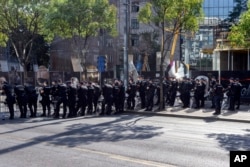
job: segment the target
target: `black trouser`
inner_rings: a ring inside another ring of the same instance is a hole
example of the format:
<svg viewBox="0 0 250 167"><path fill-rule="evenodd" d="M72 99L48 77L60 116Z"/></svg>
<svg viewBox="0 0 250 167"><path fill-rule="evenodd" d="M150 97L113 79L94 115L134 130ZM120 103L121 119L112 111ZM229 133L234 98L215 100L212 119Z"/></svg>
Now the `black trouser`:
<svg viewBox="0 0 250 167"><path fill-rule="evenodd" d="M64 97L58 98L58 101L56 102L55 113L54 118L59 118L60 110L60 105L63 104L63 118L67 117L66 116L67 110L67 99Z"/></svg>
<svg viewBox="0 0 250 167"><path fill-rule="evenodd" d="M33 96L29 98L28 101L28 106L31 114L30 117L36 117L37 111L37 97Z"/></svg>
<svg viewBox="0 0 250 167"><path fill-rule="evenodd" d="M196 108L200 108L200 100L199 95L194 95L195 102L196 104Z"/></svg>
<svg viewBox="0 0 250 167"><path fill-rule="evenodd" d="M129 95L127 99L127 103L128 109L134 109L135 105L135 95Z"/></svg>
<svg viewBox="0 0 250 167"><path fill-rule="evenodd" d="M218 113L222 112L221 111L221 102L223 98L222 96L214 96L215 112Z"/></svg>
<svg viewBox="0 0 250 167"><path fill-rule="evenodd" d="M146 104L145 100L146 102L145 97L145 93L140 92L141 105L141 109L145 108L145 102Z"/></svg>
<svg viewBox="0 0 250 167"><path fill-rule="evenodd" d="M10 117L8 118L13 119L14 119L14 108L15 98L12 96L8 97L7 96L6 101L9 111L10 115Z"/></svg>
<svg viewBox="0 0 250 167"><path fill-rule="evenodd" d="M102 103L102 112L99 114L104 114L106 109L106 114L109 115L111 114L112 110L113 98L112 97L108 97L108 98L105 99L105 97Z"/></svg>
<svg viewBox="0 0 250 167"><path fill-rule="evenodd" d="M85 98L82 98L78 99L76 110L78 112L80 109L80 115L83 116L85 115L85 111L87 106L87 99Z"/></svg>
<svg viewBox="0 0 250 167"><path fill-rule="evenodd" d="M181 92L180 98L183 103L183 107L189 107L190 101L190 92L183 92L182 94Z"/></svg>
<svg viewBox="0 0 250 167"><path fill-rule="evenodd" d="M94 112L95 114L97 112L97 108L99 97L100 96L94 96L93 98Z"/></svg>
<svg viewBox="0 0 250 167"><path fill-rule="evenodd" d="M235 108L235 101L234 96L230 96L228 97L229 99L229 108L227 109L231 110L234 110Z"/></svg>
<svg viewBox="0 0 250 167"><path fill-rule="evenodd" d="M50 102L49 98L47 99L42 99L41 104L42 104L43 116L46 116L46 110L47 108L48 114L47 115L50 116L51 109L50 106Z"/></svg>
<svg viewBox="0 0 250 167"><path fill-rule="evenodd" d="M87 112L88 114L92 114L93 110L93 97L92 96L88 96L88 103L87 101L88 105L88 109Z"/></svg>
<svg viewBox="0 0 250 167"><path fill-rule="evenodd" d="M69 113L68 117L73 117L77 116L76 107L76 99L74 98L70 98L72 99L68 99Z"/></svg>
<svg viewBox="0 0 250 167"><path fill-rule="evenodd" d="M241 101L240 98L241 96L240 95L238 96L236 95L234 99L234 101L237 106L236 108L239 109Z"/></svg>
<svg viewBox="0 0 250 167"><path fill-rule="evenodd" d="M26 118L27 114L27 104L26 97L22 96L17 98L17 102L20 112L20 118Z"/></svg>
<svg viewBox="0 0 250 167"><path fill-rule="evenodd" d="M211 100L212 106L210 107L215 108L215 96L213 95L211 95Z"/></svg>
<svg viewBox="0 0 250 167"><path fill-rule="evenodd" d="M154 96L153 95L149 95L148 97L147 95L147 101L146 110L152 110L152 109L154 105Z"/></svg>
<svg viewBox="0 0 250 167"><path fill-rule="evenodd" d="M173 106L176 98L177 91L174 91L170 93L169 105L172 106Z"/></svg>
<svg viewBox="0 0 250 167"><path fill-rule="evenodd" d="M119 112L123 112L124 110L124 104L125 100L124 96L121 96L119 99L119 104L118 102L119 106Z"/></svg>

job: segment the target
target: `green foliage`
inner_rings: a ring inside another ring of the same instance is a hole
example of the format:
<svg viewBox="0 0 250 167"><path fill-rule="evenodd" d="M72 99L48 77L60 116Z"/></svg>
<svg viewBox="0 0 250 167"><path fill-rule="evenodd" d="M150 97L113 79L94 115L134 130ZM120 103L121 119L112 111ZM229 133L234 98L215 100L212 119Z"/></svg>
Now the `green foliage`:
<svg viewBox="0 0 250 167"><path fill-rule="evenodd" d="M237 21L242 13L246 11L247 9L247 4L248 0L235 0L236 5L235 5L233 9L230 13L228 18L225 20L231 23L237 23Z"/></svg>
<svg viewBox="0 0 250 167"><path fill-rule="evenodd" d="M15 55L21 66L23 66L26 72L26 65L29 63L33 44L34 39L35 40L39 33L42 33L42 24L44 16L45 16L44 9L48 8L50 0L1 0L0 7L0 45L5 47L7 43L10 42L11 46L15 52Z"/></svg>
<svg viewBox="0 0 250 167"><path fill-rule="evenodd" d="M4 46L8 40L11 39L10 33L11 33L22 26L24 27L33 34L38 34L41 29L41 24L40 24L44 16L43 9L48 7L49 0L1 0L0 7L0 42Z"/></svg>
<svg viewBox="0 0 250 167"><path fill-rule="evenodd" d="M230 32L228 36L229 41L230 40L232 47L249 47L250 45L249 39L250 37L250 12L249 8L250 2L248 2L248 10L240 15L240 18L238 23L232 26Z"/></svg>
<svg viewBox="0 0 250 167"><path fill-rule="evenodd" d="M139 20L144 23L155 23L158 27L163 28L173 29L175 25L176 26L178 26L176 28L188 31L196 31L198 28L199 18L200 20L203 16L202 7L203 0L153 0L149 2L140 10L139 15Z"/></svg>
<svg viewBox="0 0 250 167"><path fill-rule="evenodd" d="M110 34L115 34L116 22L116 8L112 5L110 5L108 0L73 0L75 1L69 0L60 0L54 2L48 10L48 14L46 16L45 22L46 28L45 26L45 31L47 31L48 39L52 40L55 36L59 36L63 38L71 38L75 36L78 36L83 38L87 38L91 36L96 36L100 29L104 29L110 32Z"/></svg>

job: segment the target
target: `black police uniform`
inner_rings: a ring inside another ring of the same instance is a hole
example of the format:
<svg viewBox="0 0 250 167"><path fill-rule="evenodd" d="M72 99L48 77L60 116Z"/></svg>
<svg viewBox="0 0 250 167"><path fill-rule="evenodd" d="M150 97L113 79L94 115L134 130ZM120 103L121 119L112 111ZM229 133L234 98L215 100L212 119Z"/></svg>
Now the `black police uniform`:
<svg viewBox="0 0 250 167"><path fill-rule="evenodd" d="M37 115L37 105L38 95L34 86L32 85L28 85L24 87L25 91L25 92L27 96L27 102L30 112L30 117L36 117Z"/></svg>
<svg viewBox="0 0 250 167"><path fill-rule="evenodd" d="M228 90L227 94L229 102L229 105L228 110L233 111L235 110L235 99L236 87L235 82L234 84L233 82L229 84L227 90Z"/></svg>
<svg viewBox="0 0 250 167"><path fill-rule="evenodd" d="M115 113L119 113L119 107L120 99L119 94L120 96L119 92L120 94L120 88L119 83L115 83L113 87L113 96L115 109Z"/></svg>
<svg viewBox="0 0 250 167"><path fill-rule="evenodd" d="M87 86L88 90L87 92L88 100L87 99L88 106L87 113L90 114L92 114L93 110L93 105L94 91L94 86L93 88L92 84L90 84Z"/></svg>
<svg viewBox="0 0 250 167"><path fill-rule="evenodd" d="M57 88L58 94L56 102L56 105L54 118L59 118L60 109L60 105L63 104L63 114L62 118L66 118L67 108L68 101L67 100L67 86L64 84L60 83Z"/></svg>
<svg viewBox="0 0 250 167"><path fill-rule="evenodd" d="M214 87L216 84L216 80L212 79L209 85L209 92L210 94L209 95L211 100L212 106L211 104L211 108L215 108L214 94Z"/></svg>
<svg viewBox="0 0 250 167"><path fill-rule="evenodd" d="M15 98L13 94L13 89L10 84L9 84L6 82L5 81L2 87L3 91L3 94L7 95L6 96L6 103L8 107L10 115L9 119L14 119L14 110Z"/></svg>
<svg viewBox="0 0 250 167"><path fill-rule="evenodd" d="M102 103L102 112L99 114L102 115L105 113L105 109L106 110L106 114L109 115L110 115L112 111L113 97L113 87L112 85L107 83L106 85L105 83L102 89L102 91L104 99Z"/></svg>
<svg viewBox="0 0 250 167"><path fill-rule="evenodd" d="M97 84L95 84L93 85L94 89L93 99L94 111L92 112L96 113L97 111L97 109L98 101L101 95L101 87Z"/></svg>
<svg viewBox="0 0 250 167"><path fill-rule="evenodd" d="M170 83L169 94L170 99L169 100L169 106L174 106L175 101L177 93L178 87L178 82L176 80L172 80Z"/></svg>
<svg viewBox="0 0 250 167"><path fill-rule="evenodd" d="M17 85L14 87L14 91L16 96L17 103L19 107L20 113L20 118L26 118L27 116L27 96L25 92L24 86L22 85Z"/></svg>
<svg viewBox="0 0 250 167"><path fill-rule="evenodd" d="M146 105L146 94L145 96L146 88L146 81L145 80L141 80L137 85L138 85L138 89L141 102L141 109L144 109Z"/></svg>
<svg viewBox="0 0 250 167"><path fill-rule="evenodd" d="M196 107L195 108L197 109L201 107L202 103L201 100L202 102L202 95L204 98L204 92L203 94L204 89L203 91L203 85L202 84L198 82L199 83L196 83L194 91L194 96L196 104Z"/></svg>
<svg viewBox="0 0 250 167"><path fill-rule="evenodd" d="M132 82L130 82L127 89L126 93L128 94L127 103L127 108L133 110L135 106L135 99L137 88L136 90L136 85Z"/></svg>
<svg viewBox="0 0 250 167"><path fill-rule="evenodd" d="M119 99L118 105L119 103L119 108L118 106L119 110L118 108L119 112L120 113L124 111L125 96L126 92L125 94L125 87L122 82L121 82L119 86L120 91L119 92L119 97L118 101Z"/></svg>
<svg viewBox="0 0 250 167"><path fill-rule="evenodd" d="M48 111L47 116L50 116L51 112L51 108L50 106L51 102L50 97L51 91L51 87L47 86L43 86L41 90L40 88L40 91L39 91L42 98L40 102L41 102L43 113L41 116L43 117L46 116L46 110Z"/></svg>
<svg viewBox="0 0 250 167"><path fill-rule="evenodd" d="M76 107L77 97L77 87L75 85L71 84L68 87L67 91L68 99L67 98L68 102L69 112L68 117L76 117L77 115Z"/></svg>
<svg viewBox="0 0 250 167"><path fill-rule="evenodd" d="M154 104L154 99L156 88L156 86L152 83L148 83L146 91L146 110L144 111L152 111Z"/></svg>
<svg viewBox="0 0 250 167"><path fill-rule="evenodd" d="M242 84L240 82L236 82L238 83L235 83L235 99L236 109L239 109L240 108L241 98Z"/></svg>
<svg viewBox="0 0 250 167"><path fill-rule="evenodd" d="M77 111L80 110L80 115L83 116L85 115L85 111L87 106L87 93L88 89L86 85L82 83L81 83L80 87L78 89L77 96L78 94L77 109L76 109Z"/></svg>
<svg viewBox="0 0 250 167"><path fill-rule="evenodd" d="M213 86L215 87L213 89L214 95L215 111L213 114L215 115L219 115L221 112L221 103L223 99L223 92L224 90L221 84L217 83Z"/></svg>
<svg viewBox="0 0 250 167"><path fill-rule="evenodd" d="M193 87L191 82L189 81L186 81L182 82L182 83L180 87L180 98L183 103L183 108L189 107L190 101L190 92L192 88Z"/></svg>

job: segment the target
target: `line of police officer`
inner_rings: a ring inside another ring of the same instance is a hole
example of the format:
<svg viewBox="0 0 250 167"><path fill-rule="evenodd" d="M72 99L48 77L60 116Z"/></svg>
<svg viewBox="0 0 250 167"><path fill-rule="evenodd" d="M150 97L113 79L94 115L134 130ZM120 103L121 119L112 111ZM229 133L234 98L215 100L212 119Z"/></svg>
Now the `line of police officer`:
<svg viewBox="0 0 250 167"><path fill-rule="evenodd" d="M5 80L2 84L2 89L6 96L6 103L9 109L10 115L10 119L14 119L14 103L17 102L20 112L20 118L27 118L27 106L29 107L30 113L30 117L37 117L37 104L38 92L41 96L41 100L39 102L41 103L43 112L41 116L52 116L59 119L61 104L63 108L62 118L68 118L75 117L78 115L84 116L87 111L87 114L99 113L101 115L105 114L110 115L112 112L112 106L114 106L115 110L114 114L123 112L126 95L127 93L127 109L132 110L135 108L135 98L138 91L141 104L141 108L147 111L152 111L154 105L158 105L160 100L160 85L154 82L150 79L146 80L142 77L139 77L137 83L130 79L126 91L122 81L116 80L113 82L107 82L101 88L97 83L87 82L78 82L77 78L73 77L69 82L63 83L60 79L52 82L51 88L45 80L42 87L37 91L34 86L29 84L21 85L15 85L13 89ZM174 78L166 79L163 83L164 105L174 106L178 90L180 94L180 99L183 104L183 108L189 107L190 105L191 92L193 92L193 96L195 100L196 109L204 107L205 96L205 91L207 82L204 78L193 80L184 77L182 81L177 81L175 77ZM234 111L235 102L237 102L237 110L240 105L240 97L241 85L238 79L234 80L230 77L230 83L227 88L223 88L216 80L213 76L209 86L212 103L212 108L215 108L215 115L220 114L221 107L221 103L223 99L223 94L227 91L228 100L230 104L228 110ZM103 97L100 110L98 109L98 105L101 95ZM54 112L55 113L51 114L51 103L53 104ZM156 94L158 98L156 104L154 104L154 98Z"/></svg>
<svg viewBox="0 0 250 167"><path fill-rule="evenodd" d="M10 115L9 119L14 119L14 104L17 103L20 113L20 118L26 118L27 116L27 108L29 108L30 112L30 117L36 117L37 115L37 101L38 95L36 90L34 86L27 83L25 85L21 85L15 84L14 88L6 81L4 81L0 84L2 84L2 90L4 95L5 93L6 97L6 104L8 107Z"/></svg>

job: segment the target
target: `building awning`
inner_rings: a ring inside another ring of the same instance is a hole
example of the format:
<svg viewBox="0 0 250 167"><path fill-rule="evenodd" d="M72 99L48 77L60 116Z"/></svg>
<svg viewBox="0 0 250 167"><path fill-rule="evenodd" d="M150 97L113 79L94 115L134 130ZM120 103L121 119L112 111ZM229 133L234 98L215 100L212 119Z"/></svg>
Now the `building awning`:
<svg viewBox="0 0 250 167"><path fill-rule="evenodd" d="M96 66L92 65L88 65L87 68L87 72L92 73L98 72L98 70Z"/></svg>
<svg viewBox="0 0 250 167"><path fill-rule="evenodd" d="M83 72L83 69L80 63L80 60L78 58L72 57L71 57L71 61L74 73L75 72Z"/></svg>
<svg viewBox="0 0 250 167"><path fill-rule="evenodd" d="M202 48L202 53L207 54L213 54L214 49L212 48L204 48L203 50Z"/></svg>

